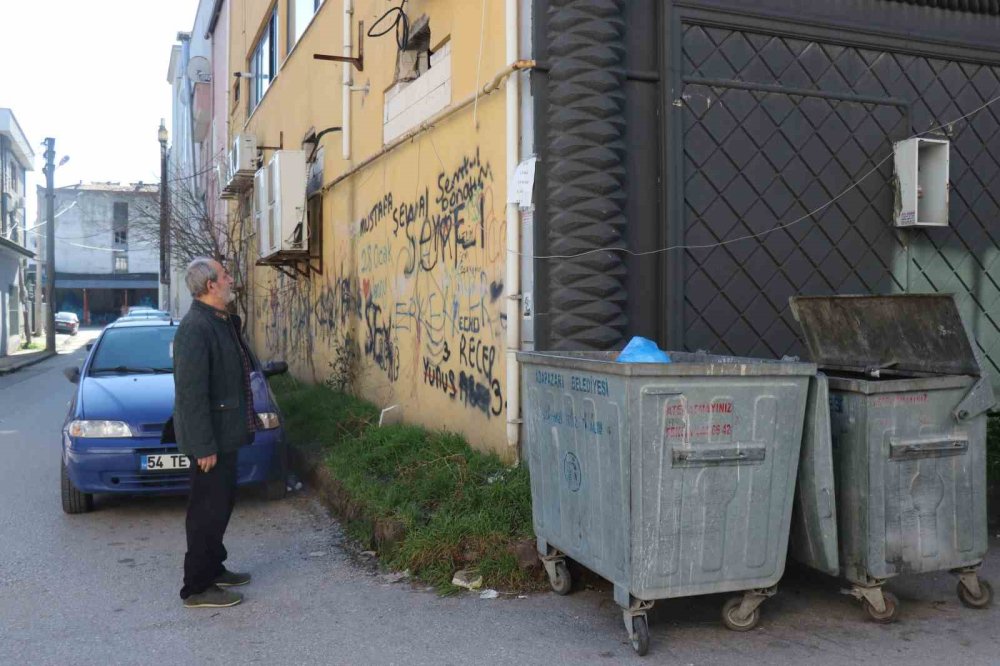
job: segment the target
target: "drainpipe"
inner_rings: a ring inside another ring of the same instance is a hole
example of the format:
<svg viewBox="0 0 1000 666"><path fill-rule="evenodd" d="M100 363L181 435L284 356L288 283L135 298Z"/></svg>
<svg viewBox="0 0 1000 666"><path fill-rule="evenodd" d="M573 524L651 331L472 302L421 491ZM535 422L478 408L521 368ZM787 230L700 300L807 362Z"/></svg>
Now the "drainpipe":
<svg viewBox="0 0 1000 666"><path fill-rule="evenodd" d="M510 202L509 192L506 213L506 227L507 243L505 281L505 297L507 321L506 341L507 422L506 427L507 443L517 462L520 461L519 435L521 422L520 379L519 367L516 355L520 347L521 314L520 273L520 216L518 204ZM519 161L519 90L520 74L515 70L508 79L506 85L506 147L507 189L513 187L515 180L514 174ZM518 0L506 0L506 61L512 64L518 60Z"/></svg>
<svg viewBox="0 0 1000 666"><path fill-rule="evenodd" d="M343 160L351 160L351 89L353 82L352 64L346 61L343 65L342 122L342 144ZM344 0L343 19L343 56L350 58L353 54L352 30L353 0Z"/></svg>

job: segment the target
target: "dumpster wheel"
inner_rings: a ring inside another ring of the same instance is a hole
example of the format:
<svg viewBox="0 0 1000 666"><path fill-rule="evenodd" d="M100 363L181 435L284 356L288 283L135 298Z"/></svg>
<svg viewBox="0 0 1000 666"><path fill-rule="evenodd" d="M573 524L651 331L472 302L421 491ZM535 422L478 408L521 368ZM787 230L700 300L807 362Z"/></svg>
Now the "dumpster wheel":
<svg viewBox="0 0 1000 666"><path fill-rule="evenodd" d="M630 638L632 646L638 656L644 656L648 653L649 645L649 641L648 620L645 614L641 615L636 615L632 617L632 634Z"/></svg>
<svg viewBox="0 0 1000 666"><path fill-rule="evenodd" d="M744 632L749 631L756 627L760 619L760 610L759 606L754 608L752 612L743 619L739 619L738 612L742 605L743 600L743 596L737 596L726 601L722 609L722 620L725 626L730 630Z"/></svg>
<svg viewBox="0 0 1000 666"><path fill-rule="evenodd" d="M557 594L564 595L569 594L572 588L572 578L568 568L564 560L559 560L554 563L554 575L550 574L549 578L551 587Z"/></svg>
<svg viewBox="0 0 1000 666"><path fill-rule="evenodd" d="M862 604L865 610L873 621L882 624L888 624L894 622L898 617L898 600L892 593L882 590L882 595L884 600L885 610L880 612L872 604L867 598L862 598Z"/></svg>
<svg viewBox="0 0 1000 666"><path fill-rule="evenodd" d="M957 592L959 599L964 606L974 609L984 609L988 607L992 604L993 594L991 585L985 579L979 579L978 582L980 595L975 596L964 583L960 580L957 586Z"/></svg>

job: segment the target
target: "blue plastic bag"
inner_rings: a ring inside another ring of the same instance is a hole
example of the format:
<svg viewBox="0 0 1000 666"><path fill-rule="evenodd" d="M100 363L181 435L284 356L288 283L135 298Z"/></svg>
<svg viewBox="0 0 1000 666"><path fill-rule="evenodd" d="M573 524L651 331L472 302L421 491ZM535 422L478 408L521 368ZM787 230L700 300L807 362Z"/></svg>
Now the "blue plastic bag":
<svg viewBox="0 0 1000 666"><path fill-rule="evenodd" d="M630 341L626 347L621 351L617 358L617 362L630 363L670 363L672 358L664 351L659 349L656 343L650 340L640 336L635 336Z"/></svg>

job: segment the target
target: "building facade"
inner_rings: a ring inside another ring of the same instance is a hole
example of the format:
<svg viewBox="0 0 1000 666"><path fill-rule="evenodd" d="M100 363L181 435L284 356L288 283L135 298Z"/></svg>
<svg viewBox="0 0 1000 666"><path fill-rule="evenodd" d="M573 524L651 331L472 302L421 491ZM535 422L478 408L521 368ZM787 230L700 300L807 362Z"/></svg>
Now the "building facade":
<svg viewBox="0 0 1000 666"><path fill-rule="evenodd" d="M226 151L241 137L253 136L255 168L287 160L300 162L298 176L274 175L269 199L279 187L305 241L292 254L262 248L260 188L233 188L227 167L221 180L234 247L232 261L243 261L248 326L260 357L286 359L296 375L309 381L339 381L384 407L395 405L408 421L460 431L476 446L513 460L517 453L508 443L506 403L509 389L505 370L507 201L508 144L506 82L519 75L508 68L508 46L494 27L507 21L504 4L415 0L407 4L409 40L401 45L389 30L380 38L366 34L387 8L375 0L281 2L202 3L198 16L212 18L217 7L227 22L228 38L214 40L210 67L226 66L212 77L225 104L214 107L213 127L227 127ZM314 55L360 54L363 40L364 65L316 59ZM178 45L191 44L204 33L198 27ZM210 169L202 155L191 172ZM175 123L186 108L175 102Z"/></svg>
<svg viewBox="0 0 1000 666"><path fill-rule="evenodd" d="M55 241L54 311L76 312L82 325L98 325L110 323L126 312L128 307L141 305L154 307L158 305L159 246L158 233L158 186L141 183L128 184L110 183L82 183L54 189ZM38 211L45 211L45 187L37 187ZM44 266L45 258L44 237L38 237L39 262Z"/></svg>
<svg viewBox="0 0 1000 666"><path fill-rule="evenodd" d="M31 327L31 300L27 286L27 262L35 255L28 249L25 205L26 189L26 172L33 170L34 154L11 109L0 108L0 358L19 348Z"/></svg>
<svg viewBox="0 0 1000 666"><path fill-rule="evenodd" d="M953 292L997 385L1000 375L1000 237L994 229L1000 206L995 183L1000 161L1000 5L994 2L879 0L738 1L734 0L512 0L485 2L411 0L396 7L376 0L248 0L228 7L228 67L225 111L215 105L216 127L228 122L228 142L253 150L252 166L231 158L221 194L229 199L228 224L250 243L239 251L256 259L245 277L250 330L260 356L285 359L299 378L344 384L383 407L397 406L408 421L460 431L474 446L516 459L521 411L516 349L605 350L621 348L633 334L653 338L666 348L769 357L805 354L787 299L794 295ZM946 201L946 216L929 227L899 224L900 178L894 168L896 143L916 138L947 141L948 172L928 195Z"/></svg>
<svg viewBox="0 0 1000 666"><path fill-rule="evenodd" d="M171 126L171 145L168 159L169 195L173 212L190 210L193 206L198 208L194 215L172 214L172 223L176 228L184 217L200 218L208 229L200 231L215 238L214 253L230 263L236 260L233 239L229 237L228 204L220 195L227 166L229 69L228 54L229 2L222 0L200 0L192 31L177 33L178 40L171 50L167 79L173 91L173 110ZM180 318L185 314L192 300L184 284L184 270L191 255L183 247L169 253L169 281L164 307ZM233 265L234 272L246 274L246 267Z"/></svg>

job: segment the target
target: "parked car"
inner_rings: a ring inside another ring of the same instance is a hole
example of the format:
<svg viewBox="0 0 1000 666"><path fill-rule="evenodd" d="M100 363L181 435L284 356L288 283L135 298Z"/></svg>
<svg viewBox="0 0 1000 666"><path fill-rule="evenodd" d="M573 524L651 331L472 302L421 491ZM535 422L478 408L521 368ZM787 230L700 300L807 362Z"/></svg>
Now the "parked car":
<svg viewBox="0 0 1000 666"><path fill-rule="evenodd" d="M154 310L156 309L150 306L141 305L136 306L132 306L128 307L127 314L132 314L136 312L144 311L149 310Z"/></svg>
<svg viewBox="0 0 1000 666"><path fill-rule="evenodd" d="M79 329L79 320L77 315L72 312L58 312L54 315L55 323L54 329L58 333L67 333L71 335L76 335Z"/></svg>
<svg viewBox="0 0 1000 666"><path fill-rule="evenodd" d="M174 322L152 319L143 321L114 322L105 329L91 347L83 366L65 369L66 378L77 385L62 430L61 483L62 507L66 513L80 513L92 510L94 494L179 494L188 491L191 459L181 454L175 444L160 443L164 426L173 411L174 399L172 344L178 326ZM255 442L240 449L238 461L238 485L261 484L268 498L278 499L286 493L287 455L280 411L265 378L288 370L285 362L269 363L263 367L251 351L253 403L262 429L255 434Z"/></svg>

